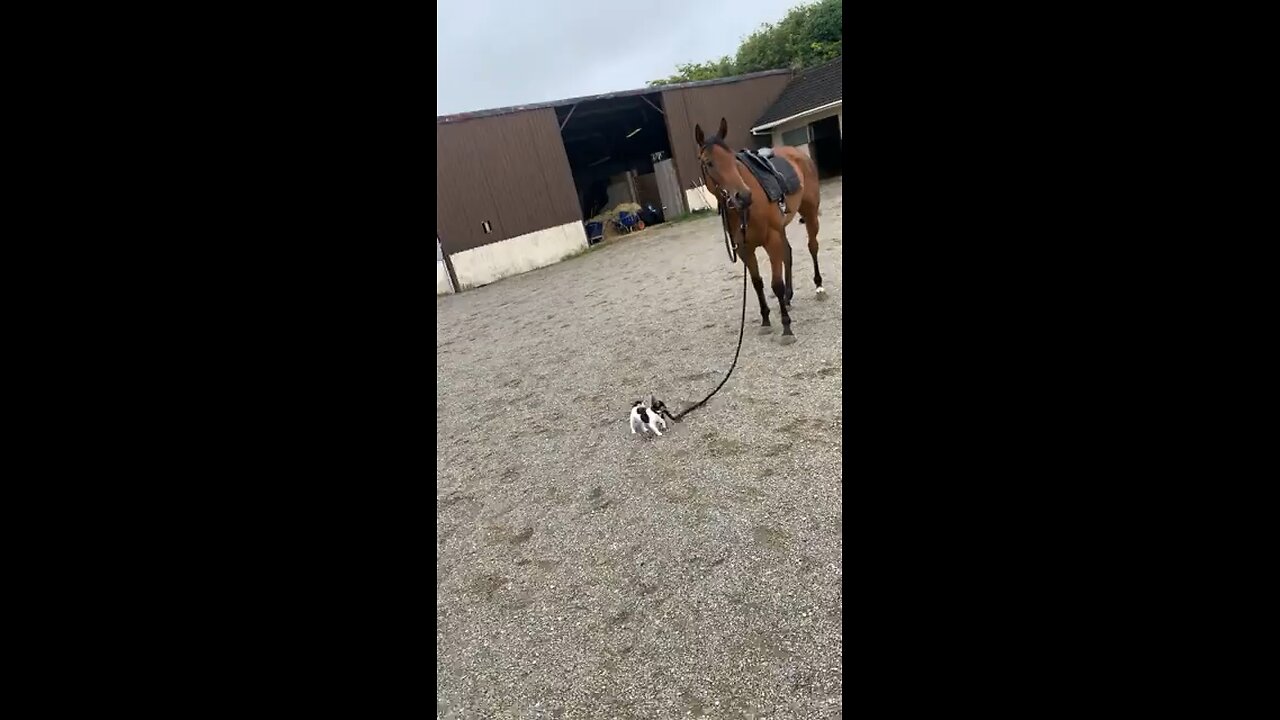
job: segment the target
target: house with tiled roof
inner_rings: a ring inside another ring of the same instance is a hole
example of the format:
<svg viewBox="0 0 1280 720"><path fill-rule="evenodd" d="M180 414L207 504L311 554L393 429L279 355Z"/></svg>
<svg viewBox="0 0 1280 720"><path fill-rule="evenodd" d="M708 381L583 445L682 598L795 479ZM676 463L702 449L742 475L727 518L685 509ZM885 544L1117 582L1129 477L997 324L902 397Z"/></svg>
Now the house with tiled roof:
<svg viewBox="0 0 1280 720"><path fill-rule="evenodd" d="M823 177L839 174L842 154L842 57L797 73L779 96L754 124L752 134L771 141L764 143L774 146L788 145L804 149L816 162Z"/></svg>

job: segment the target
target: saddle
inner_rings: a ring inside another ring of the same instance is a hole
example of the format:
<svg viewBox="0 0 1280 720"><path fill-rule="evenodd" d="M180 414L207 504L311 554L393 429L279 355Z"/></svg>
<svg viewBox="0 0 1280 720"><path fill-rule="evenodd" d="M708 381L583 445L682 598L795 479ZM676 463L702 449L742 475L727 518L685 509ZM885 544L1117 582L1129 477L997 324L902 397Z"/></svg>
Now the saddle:
<svg viewBox="0 0 1280 720"><path fill-rule="evenodd" d="M786 211L785 196L800 190L801 180L793 165L786 160L772 155L762 156L756 151L745 149L738 152L736 156L751 172L764 190L770 202L778 204L785 216Z"/></svg>

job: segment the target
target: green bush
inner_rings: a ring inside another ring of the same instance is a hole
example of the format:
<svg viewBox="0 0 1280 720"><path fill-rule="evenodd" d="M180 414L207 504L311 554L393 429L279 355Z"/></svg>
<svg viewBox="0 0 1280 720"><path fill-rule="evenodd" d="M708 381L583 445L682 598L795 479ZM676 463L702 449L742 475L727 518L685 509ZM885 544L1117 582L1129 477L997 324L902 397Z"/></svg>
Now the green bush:
<svg viewBox="0 0 1280 720"><path fill-rule="evenodd" d="M766 70L786 68L801 69L833 59L842 54L842 0L819 0L792 8L778 23L765 23L741 43L734 57L725 56L713 61L678 64L676 73L666 78L650 81L650 86L714 79Z"/></svg>

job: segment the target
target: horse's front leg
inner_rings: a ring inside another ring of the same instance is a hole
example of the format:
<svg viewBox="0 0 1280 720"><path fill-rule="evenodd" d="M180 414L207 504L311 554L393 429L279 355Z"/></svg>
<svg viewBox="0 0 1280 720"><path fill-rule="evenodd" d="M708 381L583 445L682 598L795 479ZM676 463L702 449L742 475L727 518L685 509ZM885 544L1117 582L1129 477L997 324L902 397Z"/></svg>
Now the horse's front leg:
<svg viewBox="0 0 1280 720"><path fill-rule="evenodd" d="M791 305L794 297L794 287L792 279L792 270L793 266L792 257L792 249L786 234L786 227L785 222L779 233L783 246L785 258L785 275L786 297L787 305Z"/></svg>
<svg viewBox="0 0 1280 720"><path fill-rule="evenodd" d="M795 342L796 338L791 329L791 319L788 311L787 294L787 285L784 279L786 252L780 234L775 234L766 249L770 259L772 279L772 288L779 302L783 326L783 331L780 343L784 345L788 345Z"/></svg>
<svg viewBox="0 0 1280 720"><path fill-rule="evenodd" d="M750 274L758 298L762 322L757 334L766 335L771 333L771 326L769 318L770 313L764 291L763 279L760 274L755 249L743 250L742 258Z"/></svg>

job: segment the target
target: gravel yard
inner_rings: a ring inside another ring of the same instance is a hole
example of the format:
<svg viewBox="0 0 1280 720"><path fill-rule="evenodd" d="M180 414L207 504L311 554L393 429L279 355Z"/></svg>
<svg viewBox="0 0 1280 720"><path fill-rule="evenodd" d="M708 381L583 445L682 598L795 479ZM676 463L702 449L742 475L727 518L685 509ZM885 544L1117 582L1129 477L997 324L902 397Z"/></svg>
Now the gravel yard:
<svg viewBox="0 0 1280 720"><path fill-rule="evenodd" d="M841 527L842 181L823 183L819 259L829 301L816 303L804 226L795 221L787 230L795 256L793 326L799 342L780 346L781 318L769 287L768 256L758 250L773 322L773 334L759 337L756 293L747 288L747 328L737 369L716 397L654 439L631 434L627 420L632 401L654 393L676 412L712 391L733 357L739 325L743 264L729 264L717 217L659 226L555 265L437 301L437 718L795 718L839 718L842 711L842 531Z"/></svg>

